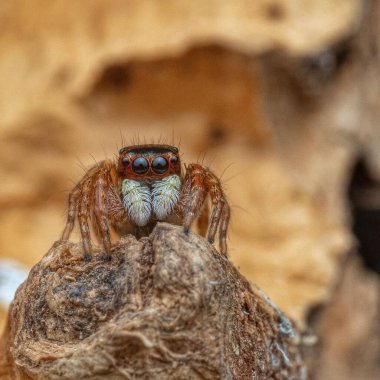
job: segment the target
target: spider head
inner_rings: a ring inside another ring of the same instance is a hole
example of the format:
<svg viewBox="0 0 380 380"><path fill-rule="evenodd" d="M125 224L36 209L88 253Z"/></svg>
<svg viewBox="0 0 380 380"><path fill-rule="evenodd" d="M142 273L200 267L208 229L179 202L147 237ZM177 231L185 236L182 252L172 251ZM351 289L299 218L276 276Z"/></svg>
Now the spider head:
<svg viewBox="0 0 380 380"><path fill-rule="evenodd" d="M181 173L181 167L178 148L169 145L152 144L148 145L137 145L125 147L119 151L118 166L118 172L121 177L137 180L155 180L166 177L173 174L180 175Z"/></svg>

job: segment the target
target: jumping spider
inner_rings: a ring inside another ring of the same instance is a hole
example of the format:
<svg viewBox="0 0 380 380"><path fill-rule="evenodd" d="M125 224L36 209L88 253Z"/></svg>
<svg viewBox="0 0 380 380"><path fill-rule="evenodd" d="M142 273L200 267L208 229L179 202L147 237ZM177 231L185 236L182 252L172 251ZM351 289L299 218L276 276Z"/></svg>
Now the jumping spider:
<svg viewBox="0 0 380 380"><path fill-rule="evenodd" d="M69 194L67 222L62 235L62 240L67 240L72 232L76 216L78 218L84 252L86 257L90 257L92 251L89 220L107 253L111 250L110 225L120 234L133 233L136 237L147 236L159 220L183 226L184 232L188 233L191 224L197 218L200 233L213 244L218 227L220 252L227 255L227 232L230 216L230 208L218 178L209 169L197 164L185 165L185 176L182 172L178 148L167 145L152 144L150 145L137 145L125 147L120 150L117 163L110 160L103 161L90 168ZM207 195L210 196L212 208L210 217Z"/></svg>

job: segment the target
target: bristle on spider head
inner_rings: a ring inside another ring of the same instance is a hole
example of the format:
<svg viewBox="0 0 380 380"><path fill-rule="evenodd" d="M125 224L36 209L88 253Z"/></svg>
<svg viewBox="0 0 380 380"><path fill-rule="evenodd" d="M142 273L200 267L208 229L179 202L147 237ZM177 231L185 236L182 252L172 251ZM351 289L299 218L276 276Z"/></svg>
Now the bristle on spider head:
<svg viewBox="0 0 380 380"><path fill-rule="evenodd" d="M146 142L147 140L146 136L141 137L137 131L130 139L130 145L125 145L126 140L125 135L124 136L120 130L120 135L122 146L120 149L118 149L119 154L126 154L130 153L135 154L160 154L171 153L178 154L180 149L179 149L181 142L181 138L175 139L174 129L173 129L170 137L163 134L161 134L157 137L152 139L151 138L149 143ZM175 140L179 140L176 145Z"/></svg>

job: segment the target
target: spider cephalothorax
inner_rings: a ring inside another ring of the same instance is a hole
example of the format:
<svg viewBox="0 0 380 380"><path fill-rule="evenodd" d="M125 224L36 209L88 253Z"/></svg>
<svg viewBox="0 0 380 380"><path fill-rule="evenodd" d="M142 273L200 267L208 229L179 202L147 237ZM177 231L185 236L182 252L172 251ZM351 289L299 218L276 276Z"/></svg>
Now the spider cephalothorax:
<svg viewBox="0 0 380 380"><path fill-rule="evenodd" d="M111 247L110 231L109 224L121 234L130 232L138 236L149 234L158 221L165 221L183 226L187 234L192 222L197 218L201 235L205 235L212 244L219 227L219 241L221 253L227 254L226 238L230 215L230 209L218 178L209 169L197 164L185 165L185 175L182 175L181 165L178 148L166 145L151 144L129 146L120 150L117 164L110 160L103 161L91 168L70 193L67 223L61 239L67 240L73 228L76 215L78 219L85 253L90 254L92 250L89 223L91 221L95 231L100 238L105 249L109 252ZM208 194L212 205L212 212L209 218Z"/></svg>

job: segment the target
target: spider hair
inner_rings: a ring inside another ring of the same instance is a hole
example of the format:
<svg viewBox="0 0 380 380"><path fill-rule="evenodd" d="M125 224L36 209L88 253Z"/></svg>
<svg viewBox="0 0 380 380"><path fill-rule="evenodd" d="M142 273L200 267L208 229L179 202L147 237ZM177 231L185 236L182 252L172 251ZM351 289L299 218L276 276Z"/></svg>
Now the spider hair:
<svg viewBox="0 0 380 380"><path fill-rule="evenodd" d="M132 220L137 226L145 226L148 222L150 218L152 212L151 197L151 193L148 185L142 182L133 180L124 180L122 183L122 187L123 201L124 205L127 210L129 216Z"/></svg>
<svg viewBox="0 0 380 380"><path fill-rule="evenodd" d="M134 223L140 227L144 226L148 223L151 216L154 213L158 220L163 220L172 213L180 197L181 181L180 177L176 175L171 175L160 180L154 181L151 186L151 189L146 183L134 180L125 179L122 183L122 188L123 202L129 216Z"/></svg>
<svg viewBox="0 0 380 380"><path fill-rule="evenodd" d="M178 202L180 195L181 181L178 175L171 175L159 181L154 182L152 187L153 209L155 214L159 220L164 220L167 216L171 214L175 207Z"/></svg>

